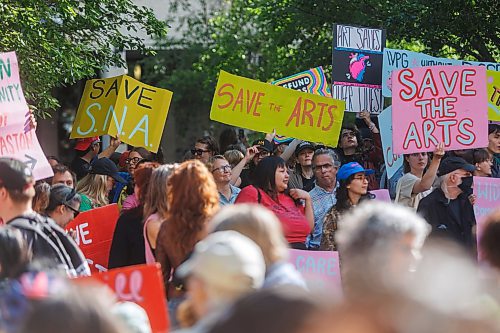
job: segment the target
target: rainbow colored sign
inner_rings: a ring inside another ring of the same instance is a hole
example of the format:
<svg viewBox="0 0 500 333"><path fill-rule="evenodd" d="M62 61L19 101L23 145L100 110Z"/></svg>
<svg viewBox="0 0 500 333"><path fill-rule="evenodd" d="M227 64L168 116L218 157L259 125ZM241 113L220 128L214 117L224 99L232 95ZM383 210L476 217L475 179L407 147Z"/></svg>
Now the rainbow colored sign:
<svg viewBox="0 0 500 333"><path fill-rule="evenodd" d="M331 93L327 82L325 74L321 66L302 72L271 82L271 84L280 86L304 92L309 93L315 94L327 97L331 97Z"/></svg>

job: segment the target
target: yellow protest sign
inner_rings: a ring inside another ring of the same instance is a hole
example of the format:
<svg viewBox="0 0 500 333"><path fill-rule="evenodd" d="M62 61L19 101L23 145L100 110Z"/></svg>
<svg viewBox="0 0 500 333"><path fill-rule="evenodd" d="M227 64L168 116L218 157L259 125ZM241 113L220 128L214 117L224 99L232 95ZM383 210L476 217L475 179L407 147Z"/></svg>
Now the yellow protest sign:
<svg viewBox="0 0 500 333"><path fill-rule="evenodd" d="M330 146L336 146L339 138L346 102L326 97L301 92L260 82L221 71L219 77L211 109L210 118L223 123L262 132L271 132L274 128L279 134L314 142L320 142Z"/></svg>
<svg viewBox="0 0 500 333"><path fill-rule="evenodd" d="M152 152L157 152L163 131L173 93L169 91L144 84L125 75L104 79L87 80L74 123L70 138L83 138L108 134L115 137L119 135L121 141L137 147L143 147Z"/></svg>
<svg viewBox="0 0 500 333"><path fill-rule="evenodd" d="M497 71L487 70L487 83L488 105L488 120L495 121L500 121L500 72Z"/></svg>

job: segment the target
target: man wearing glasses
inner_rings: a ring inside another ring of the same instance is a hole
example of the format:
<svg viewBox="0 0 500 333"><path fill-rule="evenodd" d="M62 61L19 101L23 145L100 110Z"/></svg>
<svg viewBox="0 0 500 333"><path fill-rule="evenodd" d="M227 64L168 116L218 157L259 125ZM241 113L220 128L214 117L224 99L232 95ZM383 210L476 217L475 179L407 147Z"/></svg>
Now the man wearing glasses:
<svg viewBox="0 0 500 333"><path fill-rule="evenodd" d="M313 230L306 240L307 247L311 250L318 250L321 242L321 237L323 230L323 221L327 213L336 203L336 190L338 187L336 176L340 163L337 155L333 150L325 148L315 150L312 162L312 166L316 182L315 187L309 192L312 201L314 217L314 226Z"/></svg>
<svg viewBox="0 0 500 333"><path fill-rule="evenodd" d="M219 149L217 141L213 137L209 136L204 136L196 141L195 145L193 149L191 149L191 153L194 159L198 159L205 164L207 164L210 158L214 156L219 154Z"/></svg>
<svg viewBox="0 0 500 333"><path fill-rule="evenodd" d="M475 237L472 232L472 228L476 223L473 208L468 196L472 194L472 189L471 187L473 182L472 173L476 168L461 158L453 156L447 158L442 161L439 167L438 173L440 177L440 188L436 188L433 192L421 200L417 209L418 213L423 216L432 227L431 236L441 236L455 241L471 251L475 248Z"/></svg>
<svg viewBox="0 0 500 333"><path fill-rule="evenodd" d="M10 158L0 158L0 218L10 227L18 229L22 234L27 246L32 253L32 260L41 260L53 263L55 267L65 272L69 277L86 276L90 275L90 269L81 251L70 236L50 218L42 216L31 209L33 198L35 194L34 185L35 181L30 168L23 162ZM75 207L71 206L72 216L77 213ZM65 199L64 208L70 206Z"/></svg>

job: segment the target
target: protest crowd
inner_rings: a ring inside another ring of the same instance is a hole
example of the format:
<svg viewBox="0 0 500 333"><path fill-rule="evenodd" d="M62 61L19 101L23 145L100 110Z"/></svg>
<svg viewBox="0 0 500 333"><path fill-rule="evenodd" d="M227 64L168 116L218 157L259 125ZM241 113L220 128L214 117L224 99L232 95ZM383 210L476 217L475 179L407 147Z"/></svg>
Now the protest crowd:
<svg viewBox="0 0 500 333"><path fill-rule="evenodd" d="M398 83L393 81L392 123L383 122L384 113L363 108L349 111L356 115L352 122L336 118L349 106L339 100L331 107L324 102L327 98L262 83L257 87L265 92L269 89L300 98L281 124L275 119L267 124L267 132L229 120L219 139L203 135L187 149L183 160L167 164L157 143L133 144L129 136L111 132L110 144L103 148L102 135L73 135L75 158L66 164L60 156L44 156L48 167L42 174L16 156L0 154L0 332L175 332L192 333L261 332L367 332L498 332L500 328L500 124L488 118L487 106L476 120L479 127L461 125L441 137L424 124L422 137L412 122L403 131L395 127L399 103L431 93L437 95L428 79L414 97L409 76L398 76L404 87L397 93ZM241 106L244 115L257 117L258 111L228 91L227 84L216 88L211 119L230 119ZM383 135L393 136L392 154L388 154ZM465 78L464 99L477 81ZM312 105L323 105L319 118L306 109ZM86 127L84 118L77 116L74 125L76 131ZM265 134L249 144L249 129ZM461 105L445 116L458 122ZM126 130L140 133L143 121ZM36 130L36 122L28 115L29 127ZM295 131L285 132L288 125L297 124Z"/></svg>

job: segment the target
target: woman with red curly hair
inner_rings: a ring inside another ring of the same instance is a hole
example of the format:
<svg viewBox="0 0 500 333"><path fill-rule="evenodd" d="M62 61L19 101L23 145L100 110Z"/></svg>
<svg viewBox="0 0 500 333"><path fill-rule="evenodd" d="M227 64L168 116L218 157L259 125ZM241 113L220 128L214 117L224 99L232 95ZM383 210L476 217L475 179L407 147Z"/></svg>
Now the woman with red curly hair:
<svg viewBox="0 0 500 333"><path fill-rule="evenodd" d="M160 229L157 240L156 257L162 268L169 306L170 317L175 327L175 311L178 305L183 298L184 292L181 285L171 280L176 269L192 252L196 243L205 237L207 233L206 226L210 218L219 210L219 194L213 176L203 163L197 160L190 160L181 164L168 179L167 194L167 202L168 208L165 220Z"/></svg>

